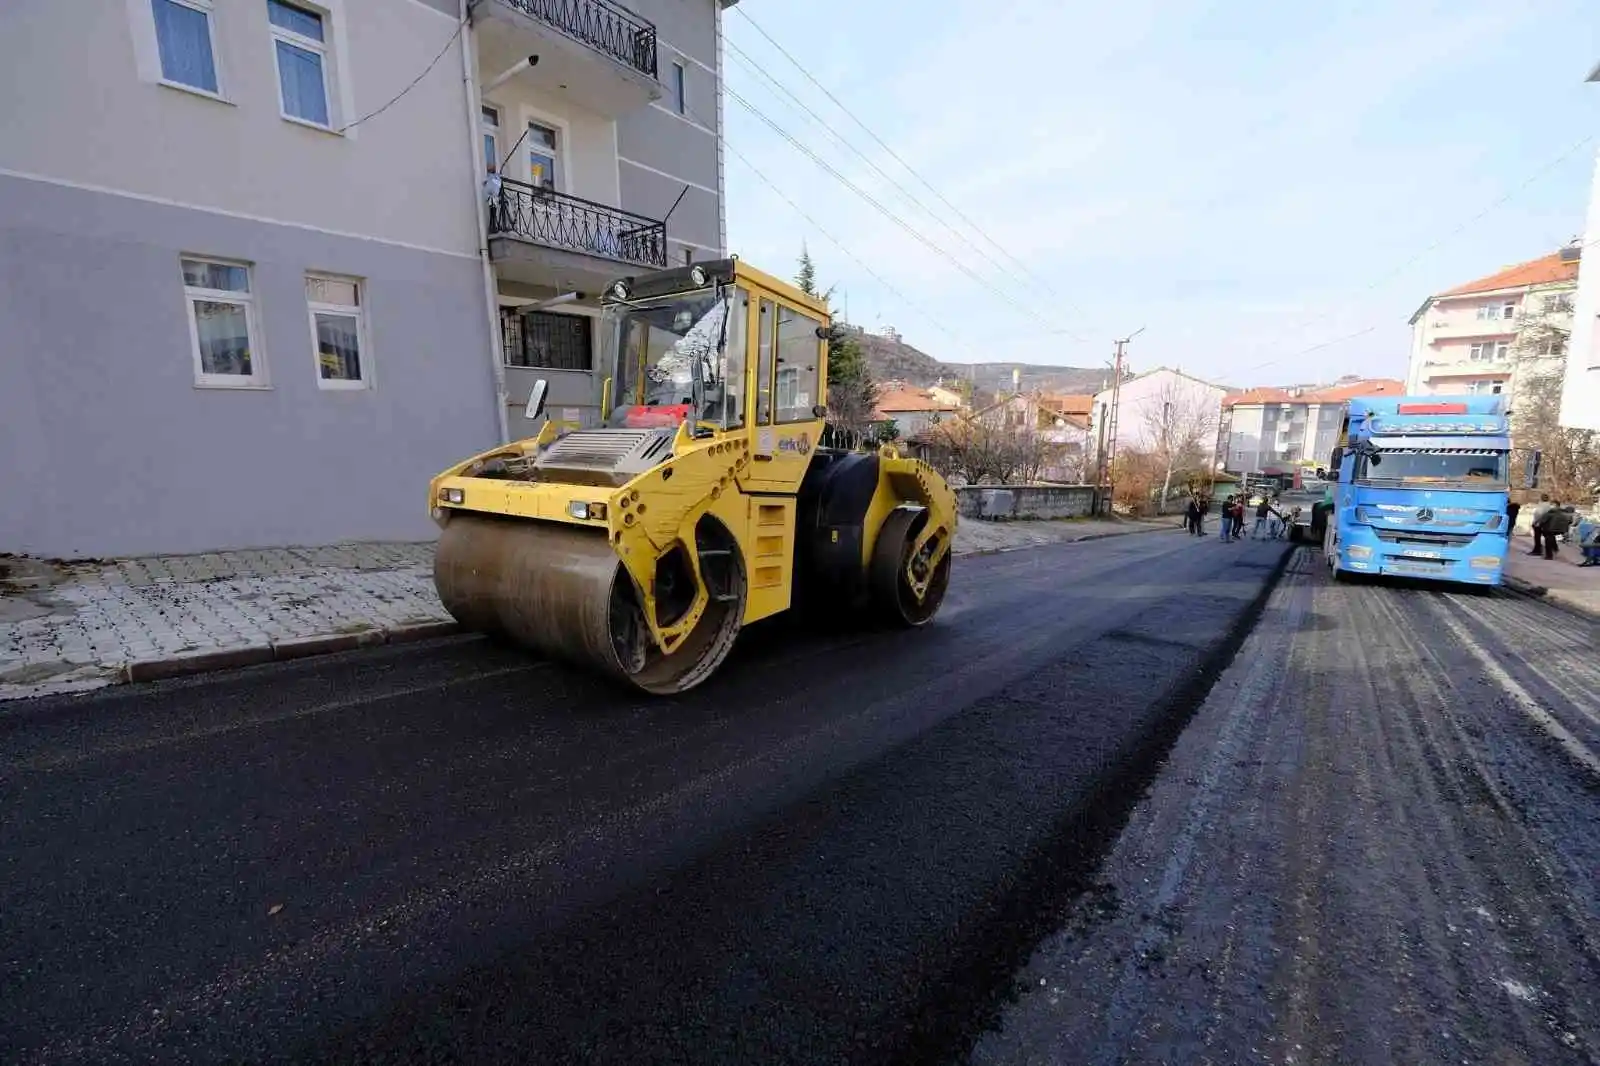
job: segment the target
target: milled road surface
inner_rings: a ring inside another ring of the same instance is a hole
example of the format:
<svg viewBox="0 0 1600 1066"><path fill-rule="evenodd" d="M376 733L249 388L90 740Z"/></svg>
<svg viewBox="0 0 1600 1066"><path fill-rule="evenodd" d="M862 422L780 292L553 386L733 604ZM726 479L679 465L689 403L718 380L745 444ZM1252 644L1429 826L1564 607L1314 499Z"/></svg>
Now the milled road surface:
<svg viewBox="0 0 1600 1066"><path fill-rule="evenodd" d="M780 626L750 632L718 678L683 699L655 702L477 640L407 647L5 708L0 724L0 1062L228 1061L697 1062L880 1062L960 1055L997 1015L1013 973L1071 900L1226 653L1231 630L1259 604L1283 546L1200 542L1172 531L961 560L943 614L924 632L808 635Z"/></svg>
<svg viewBox="0 0 1600 1066"><path fill-rule="evenodd" d="M1260 623L1195 717L1087 892L1075 902L1061 931L1044 941L1018 982L1026 990L974 1049L975 1064L1474 1064L1560 1066L1600 1061L1600 626L1537 602L1409 587L1331 584L1307 550L1275 590Z"/></svg>

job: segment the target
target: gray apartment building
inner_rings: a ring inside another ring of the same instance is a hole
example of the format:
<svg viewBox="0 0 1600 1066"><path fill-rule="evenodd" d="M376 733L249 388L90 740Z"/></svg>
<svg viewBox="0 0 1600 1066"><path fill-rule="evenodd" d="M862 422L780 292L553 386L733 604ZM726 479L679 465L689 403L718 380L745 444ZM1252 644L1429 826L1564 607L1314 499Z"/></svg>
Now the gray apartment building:
<svg viewBox="0 0 1600 1066"><path fill-rule="evenodd" d="M0 551L70 557L429 537L426 480L453 460L530 431L519 405L535 377L549 378L556 417L587 422L594 413L595 296L608 277L725 251L720 118L721 0L373 0L9 0L0 6L0 67L29 103L8 108L0 152L0 487ZM492 205L484 181L491 156L503 179Z"/></svg>

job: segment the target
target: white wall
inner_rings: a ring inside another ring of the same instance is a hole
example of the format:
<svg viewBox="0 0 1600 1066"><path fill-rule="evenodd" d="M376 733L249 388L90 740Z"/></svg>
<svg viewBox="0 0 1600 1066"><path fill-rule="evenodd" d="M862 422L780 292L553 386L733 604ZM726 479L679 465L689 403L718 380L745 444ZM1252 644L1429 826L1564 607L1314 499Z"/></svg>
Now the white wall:
<svg viewBox="0 0 1600 1066"><path fill-rule="evenodd" d="M1166 369L1160 369L1121 383L1120 404L1117 422L1117 448L1151 448L1154 443L1149 430L1149 417L1157 415L1169 385L1185 403L1209 410L1211 434L1215 434L1223 397L1227 393L1224 389ZM1109 389L1095 395L1096 412L1102 403L1110 404L1112 393Z"/></svg>
<svg viewBox="0 0 1600 1066"><path fill-rule="evenodd" d="M12 96L0 145L0 170L146 196L184 206L202 206L267 220L475 255L477 182L467 151L459 40L419 84L388 111L342 135L283 119L266 2L217 0L213 17L216 60L223 101L161 84L150 0L5 0L0 5L0 63ZM411 0L313 0L330 15L332 125L340 126L392 99L437 55L456 30L455 18Z"/></svg>
<svg viewBox="0 0 1600 1066"><path fill-rule="evenodd" d="M1600 430L1600 324L1596 321L1600 313L1600 154L1597 163L1591 194L1584 239L1585 256L1581 259L1573 328L1569 345L1560 419L1562 424L1574 428Z"/></svg>

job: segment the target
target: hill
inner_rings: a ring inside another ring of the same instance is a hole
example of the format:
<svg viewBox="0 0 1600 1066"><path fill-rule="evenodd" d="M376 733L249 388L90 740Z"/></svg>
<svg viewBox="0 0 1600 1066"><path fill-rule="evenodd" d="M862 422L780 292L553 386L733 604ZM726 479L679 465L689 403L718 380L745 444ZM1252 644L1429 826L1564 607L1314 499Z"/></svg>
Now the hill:
<svg viewBox="0 0 1600 1066"><path fill-rule="evenodd" d="M1000 362L962 363L944 362L905 342L895 333L875 334L858 329L856 335L874 379L880 382L898 379L914 386L929 386L941 381L971 378L979 395L991 395L1013 389L1013 370L1019 371L1021 391L1040 390L1065 393L1092 394L1109 385L1110 369Z"/></svg>

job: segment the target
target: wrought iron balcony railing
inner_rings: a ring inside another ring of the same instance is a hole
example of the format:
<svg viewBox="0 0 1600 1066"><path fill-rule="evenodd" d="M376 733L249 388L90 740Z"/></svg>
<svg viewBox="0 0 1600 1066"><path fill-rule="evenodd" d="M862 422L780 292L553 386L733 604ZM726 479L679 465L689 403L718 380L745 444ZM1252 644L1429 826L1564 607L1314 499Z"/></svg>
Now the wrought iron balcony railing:
<svg viewBox="0 0 1600 1066"><path fill-rule="evenodd" d="M654 25L608 0L505 0L510 6L557 29L625 65L652 78L657 77L657 32Z"/></svg>
<svg viewBox="0 0 1600 1066"><path fill-rule="evenodd" d="M666 222L573 196L509 179L502 179L500 197L490 205L489 235L515 237L546 246L598 256L618 261L662 268L667 265Z"/></svg>

